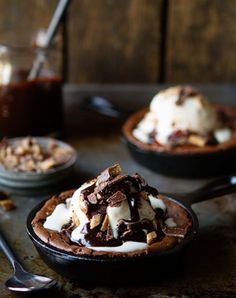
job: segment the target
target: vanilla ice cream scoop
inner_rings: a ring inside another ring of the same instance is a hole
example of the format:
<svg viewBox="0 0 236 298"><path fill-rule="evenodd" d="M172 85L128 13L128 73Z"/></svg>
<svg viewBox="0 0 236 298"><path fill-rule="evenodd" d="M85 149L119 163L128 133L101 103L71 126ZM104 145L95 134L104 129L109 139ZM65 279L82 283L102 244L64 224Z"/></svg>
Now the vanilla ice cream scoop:
<svg viewBox="0 0 236 298"><path fill-rule="evenodd" d="M175 220L168 215L167 208L164 202L156 189L147 185L140 175L136 174L132 176L128 175L122 175L120 166L117 164L102 172L97 178L87 182L74 192L71 198L68 198L65 203L60 203L46 219L44 224L44 228L64 233L70 236L70 240L80 246L84 246L92 250L97 251L118 252L127 253L144 249L163 238L168 233L175 233ZM178 238L180 232L178 230ZM182 232L187 234L187 231Z"/></svg>
<svg viewBox="0 0 236 298"><path fill-rule="evenodd" d="M165 145L171 145L171 139L174 134L180 135L183 142L183 137L185 138L183 143L196 140L196 139L196 135L206 139L206 136L212 135L216 140L218 142L226 141L232 137L229 129L223 131L223 137L221 132L217 134L218 130L222 128L215 108L209 103L205 97L190 87L184 87L178 86L176 87L172 87L159 92L152 100L150 106L150 110L138 124L136 128L134 129L133 134L137 139L144 143L150 143L150 134L154 135L154 139L160 144ZM189 138L193 134L195 138ZM200 145L206 145L203 141ZM220 135L221 138L217 137Z"/></svg>

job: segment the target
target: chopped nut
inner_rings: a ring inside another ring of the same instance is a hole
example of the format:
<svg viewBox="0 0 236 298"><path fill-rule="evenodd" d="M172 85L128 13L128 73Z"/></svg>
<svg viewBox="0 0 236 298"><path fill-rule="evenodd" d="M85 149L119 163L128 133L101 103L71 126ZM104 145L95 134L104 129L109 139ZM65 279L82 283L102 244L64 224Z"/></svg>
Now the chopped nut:
<svg viewBox="0 0 236 298"><path fill-rule="evenodd" d="M83 198L82 194L79 199L79 206L82 212L84 212L86 214L88 211L88 207L86 203L83 199Z"/></svg>
<svg viewBox="0 0 236 298"><path fill-rule="evenodd" d="M9 211L15 208L15 206L12 200L10 199L3 199L5 200L0 200L0 206L4 209L2 210Z"/></svg>
<svg viewBox="0 0 236 298"><path fill-rule="evenodd" d="M206 138L205 140L203 137L195 135L190 135L188 138L188 142L193 145L195 145L201 147L205 146L206 142Z"/></svg>
<svg viewBox="0 0 236 298"><path fill-rule="evenodd" d="M7 155L5 158L5 162L7 166L8 170L10 168L15 168L18 164L18 158L16 156L12 155Z"/></svg>
<svg viewBox="0 0 236 298"><path fill-rule="evenodd" d="M22 147L27 150L30 146L32 139L29 137L28 137L22 140Z"/></svg>
<svg viewBox="0 0 236 298"><path fill-rule="evenodd" d="M32 147L33 155L36 157L40 155L41 153L41 149L39 145L40 144L34 144Z"/></svg>
<svg viewBox="0 0 236 298"><path fill-rule="evenodd" d="M65 163L68 159L68 155L70 152L67 148L63 148L57 147L58 148L54 148L53 155L53 156L55 160L58 164L61 164Z"/></svg>
<svg viewBox="0 0 236 298"><path fill-rule="evenodd" d="M75 212L72 213L72 219L73 223L77 228L80 224L80 222L78 217L77 216Z"/></svg>
<svg viewBox="0 0 236 298"><path fill-rule="evenodd" d="M15 150L15 154L20 155L26 154L25 153L25 148L22 146L18 146Z"/></svg>
<svg viewBox="0 0 236 298"><path fill-rule="evenodd" d="M155 241L157 237L157 235L155 231L151 231L153 232L148 233L146 237L147 244L150 245L154 242L155 242Z"/></svg>
<svg viewBox="0 0 236 298"><path fill-rule="evenodd" d="M102 197L98 192L97 197L98 200L102 199Z"/></svg>
<svg viewBox="0 0 236 298"><path fill-rule="evenodd" d="M104 219L100 230L103 232L107 230L108 222L109 224L108 216L106 215Z"/></svg>
<svg viewBox="0 0 236 298"><path fill-rule="evenodd" d="M99 225L101 223L103 215L101 214L97 214L93 216L90 222L90 229L92 229Z"/></svg>
<svg viewBox="0 0 236 298"><path fill-rule="evenodd" d="M27 137L9 144L8 144L6 139L3 139L0 144L0 162L6 169L15 171L26 172L45 172L51 169L61 165L65 163L71 158L72 152L70 148L59 146L56 142L53 146L50 142L47 146L43 144L38 143L36 139L29 137Z"/></svg>
<svg viewBox="0 0 236 298"><path fill-rule="evenodd" d="M166 226L162 229L163 231L167 236L171 236L179 238L184 238L188 231L188 227L186 228L172 227L168 227Z"/></svg>
<svg viewBox="0 0 236 298"><path fill-rule="evenodd" d="M88 201L92 204L96 204L97 202L97 198L95 194L94 193L90 193L92 194L89 194L87 198L88 198Z"/></svg>
<svg viewBox="0 0 236 298"><path fill-rule="evenodd" d="M8 146L6 148L6 155L12 155L13 153L12 147Z"/></svg>
<svg viewBox="0 0 236 298"><path fill-rule="evenodd" d="M37 167L34 161L30 160L28 160L25 165L25 170L28 171L35 171Z"/></svg>
<svg viewBox="0 0 236 298"><path fill-rule="evenodd" d="M41 170L45 172L46 171L54 167L56 164L55 160L53 158L49 158L45 160L40 163L40 166Z"/></svg>

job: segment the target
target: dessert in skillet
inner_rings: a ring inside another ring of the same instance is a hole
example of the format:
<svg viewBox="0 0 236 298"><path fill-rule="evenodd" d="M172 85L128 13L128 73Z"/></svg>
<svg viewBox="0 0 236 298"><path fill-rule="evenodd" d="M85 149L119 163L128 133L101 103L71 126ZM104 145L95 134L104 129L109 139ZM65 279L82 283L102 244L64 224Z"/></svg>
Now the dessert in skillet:
<svg viewBox="0 0 236 298"><path fill-rule="evenodd" d="M32 222L32 226L34 231L41 240L64 251L78 255L97 255L110 257L117 256L135 256L152 253L160 251L165 251L175 246L185 238L192 226L192 222L184 208L173 202L162 195L160 195L156 189L148 185L139 174L130 175L122 174L120 166L117 164L105 170L96 178L85 183L74 191L68 191L55 196L48 200L36 214Z"/></svg>
<svg viewBox="0 0 236 298"><path fill-rule="evenodd" d="M215 151L221 148L236 146L236 110L222 105L214 105L209 103L205 97L196 90L188 86L177 86L160 91L152 100L148 109L137 112L128 119L123 128L124 134L128 140L140 148L153 151L182 152L208 152Z"/></svg>

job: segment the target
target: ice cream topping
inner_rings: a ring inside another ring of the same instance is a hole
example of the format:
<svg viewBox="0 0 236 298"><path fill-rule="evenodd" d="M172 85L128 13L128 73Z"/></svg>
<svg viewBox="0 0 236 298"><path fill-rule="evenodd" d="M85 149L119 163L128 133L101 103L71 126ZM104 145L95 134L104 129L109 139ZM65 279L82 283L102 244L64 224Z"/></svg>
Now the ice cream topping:
<svg viewBox="0 0 236 298"><path fill-rule="evenodd" d="M189 144L197 146L214 145L228 141L232 137L232 132L230 128L223 125L219 118L216 109L209 103L205 97L192 88L187 86L184 87L178 86L161 91L152 99L149 112L147 112L142 120L138 124L133 131L134 137L143 143L147 144L156 142L162 145L176 146L177 145Z"/></svg>
<svg viewBox="0 0 236 298"><path fill-rule="evenodd" d="M121 167L117 164L105 170L96 178L85 183L69 198L63 203L58 204L52 213L45 219L44 226L46 229L63 233L70 238L71 243L89 248L95 251L120 252L131 252L144 249L153 243L160 241L166 235L170 235L179 238L184 238L189 228L178 228L174 219L168 215L167 207L156 189L146 184L142 177L138 173L132 176L121 174Z"/></svg>

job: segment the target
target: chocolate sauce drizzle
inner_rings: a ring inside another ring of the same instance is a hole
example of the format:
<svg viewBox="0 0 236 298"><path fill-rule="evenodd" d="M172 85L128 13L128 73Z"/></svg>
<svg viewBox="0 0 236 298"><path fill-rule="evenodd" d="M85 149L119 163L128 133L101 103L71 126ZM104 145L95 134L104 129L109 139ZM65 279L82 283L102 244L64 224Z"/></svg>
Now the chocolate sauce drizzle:
<svg viewBox="0 0 236 298"><path fill-rule="evenodd" d="M184 102L188 97L192 97L198 95L199 93L198 91L190 86L183 86L180 90L178 98L176 102L176 105L182 105Z"/></svg>
<svg viewBox="0 0 236 298"><path fill-rule="evenodd" d="M154 196L158 195L158 190L148 185L138 173L132 176L126 175L121 175L119 170L114 165L111 172L110 168L106 169L106 172L99 175L99 180L91 186L89 186L81 192L82 198L86 204L87 208L87 217L90 219L99 214L103 219L95 227L91 227L91 221L85 224L80 232L82 236L78 243L84 246L118 246L127 241L131 241L146 242L146 235L150 232L155 231L157 235L157 240L161 239L164 235L163 228L166 215L162 209L158 209L154 210L156 214L154 219L155 223L151 220L145 218L143 219L140 218L139 209L141 204L141 200L146 200L151 207L148 197L150 194ZM118 238L114 238L111 227L109 224L105 228L101 228L105 219L107 207L119 207L124 200L127 200L129 207L131 218L130 220L121 219L117 225Z"/></svg>

